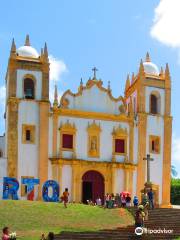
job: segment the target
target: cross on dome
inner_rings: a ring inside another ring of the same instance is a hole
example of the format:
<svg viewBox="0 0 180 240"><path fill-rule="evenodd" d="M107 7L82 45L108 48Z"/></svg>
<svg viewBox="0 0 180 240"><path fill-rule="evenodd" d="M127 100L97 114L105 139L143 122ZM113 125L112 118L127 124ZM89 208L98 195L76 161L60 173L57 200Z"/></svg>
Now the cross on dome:
<svg viewBox="0 0 180 240"><path fill-rule="evenodd" d="M95 67L93 68L92 69L92 70L94 74L93 79L96 80L96 72L99 70Z"/></svg>

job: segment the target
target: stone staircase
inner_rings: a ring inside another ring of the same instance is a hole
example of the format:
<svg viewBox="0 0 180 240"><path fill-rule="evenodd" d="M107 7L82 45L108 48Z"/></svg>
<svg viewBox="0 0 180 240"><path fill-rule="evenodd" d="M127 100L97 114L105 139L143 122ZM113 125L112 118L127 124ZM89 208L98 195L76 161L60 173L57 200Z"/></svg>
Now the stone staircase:
<svg viewBox="0 0 180 240"><path fill-rule="evenodd" d="M135 229L134 226L121 227L116 229L110 230L103 230L96 232L62 232L54 237L57 240L70 240L68 239L75 240L73 239L82 240L97 240L101 239L112 240L137 240L135 239L149 240L153 239L156 240L160 239L164 239L168 240L175 239L179 236L180 236L180 209L160 208L152 210L149 211L149 217L148 221L145 222L145 227L148 229L153 229L151 230L158 229L174 230L172 234L163 233L159 234L144 234L141 236L137 236L134 232ZM130 212L133 212L132 208Z"/></svg>

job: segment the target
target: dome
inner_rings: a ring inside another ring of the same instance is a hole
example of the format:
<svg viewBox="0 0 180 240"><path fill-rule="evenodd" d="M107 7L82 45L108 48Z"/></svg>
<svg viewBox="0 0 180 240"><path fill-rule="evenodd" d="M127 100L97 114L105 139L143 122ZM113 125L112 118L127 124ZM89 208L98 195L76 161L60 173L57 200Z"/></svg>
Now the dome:
<svg viewBox="0 0 180 240"><path fill-rule="evenodd" d="M27 57L38 58L39 56L39 55L35 48L34 48L30 46L23 46L17 49L17 54L20 56Z"/></svg>
<svg viewBox="0 0 180 240"><path fill-rule="evenodd" d="M153 75L159 75L159 69L158 68L154 63L150 62L144 62L143 64L145 73Z"/></svg>

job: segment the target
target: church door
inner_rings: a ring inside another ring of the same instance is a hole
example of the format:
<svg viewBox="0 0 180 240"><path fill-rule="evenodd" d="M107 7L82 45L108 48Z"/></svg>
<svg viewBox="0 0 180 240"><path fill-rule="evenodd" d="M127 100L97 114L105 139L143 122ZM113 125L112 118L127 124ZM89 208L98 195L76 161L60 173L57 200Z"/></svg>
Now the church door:
<svg viewBox="0 0 180 240"><path fill-rule="evenodd" d="M96 200L99 196L101 199L103 204L104 202L104 187L105 189L104 183L104 179L102 175L99 172L95 171L89 171L85 173L82 178L82 199L83 203L87 203L87 200L91 200L94 202L96 202Z"/></svg>

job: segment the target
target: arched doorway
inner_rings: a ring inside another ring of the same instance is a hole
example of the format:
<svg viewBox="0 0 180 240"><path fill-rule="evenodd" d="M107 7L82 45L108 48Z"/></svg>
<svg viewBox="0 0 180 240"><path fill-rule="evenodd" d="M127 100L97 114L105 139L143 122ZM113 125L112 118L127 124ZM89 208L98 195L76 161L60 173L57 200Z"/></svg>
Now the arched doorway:
<svg viewBox="0 0 180 240"><path fill-rule="evenodd" d="M101 199L103 204L104 202L104 187L105 189L104 182L104 178L99 172L91 170L92 171L88 171L83 175L82 180L82 199L83 203L87 203L87 200L91 200L90 199L94 202L96 202L96 200L99 196Z"/></svg>

